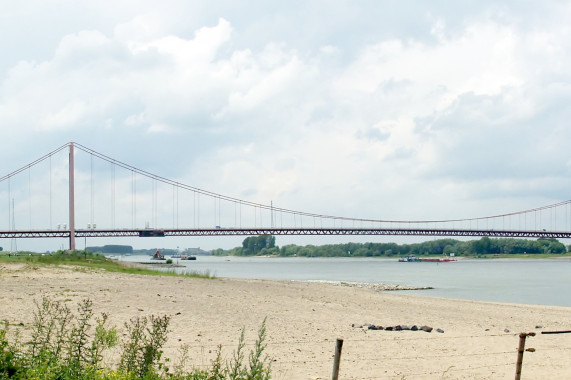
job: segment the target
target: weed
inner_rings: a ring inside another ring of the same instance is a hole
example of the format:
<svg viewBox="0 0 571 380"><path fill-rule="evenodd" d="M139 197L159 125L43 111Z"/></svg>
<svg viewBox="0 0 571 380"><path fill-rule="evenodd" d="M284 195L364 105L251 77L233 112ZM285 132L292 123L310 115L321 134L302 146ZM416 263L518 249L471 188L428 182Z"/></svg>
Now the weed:
<svg viewBox="0 0 571 380"><path fill-rule="evenodd" d="M123 344L123 351L119 368L140 378L148 377L150 375L155 375L159 373L163 366L160 362L163 352L161 347L166 343L170 318L167 316L158 317L154 315L149 318L145 317L138 317L131 319L131 322L125 324L127 331L128 340Z"/></svg>
<svg viewBox="0 0 571 380"><path fill-rule="evenodd" d="M8 325L8 321L2 321L3 324L0 328L0 377L1 379L13 377L17 371L17 361L16 357L17 353L17 348L7 340Z"/></svg>
<svg viewBox="0 0 571 380"><path fill-rule="evenodd" d="M170 317L164 316L136 317L125 323L126 333L120 345L122 351L117 369L103 367L104 352L118 344L118 335L115 327L107 327L108 315L104 313L94 318L92 301L85 299L78 304L77 312L73 313L65 304L45 297L35 302L36 308L33 321L30 341L22 345L17 338L13 343L9 341L9 324L5 321L0 326L0 379L87 379L98 380L107 379L130 380L138 379L157 380L268 380L271 374L270 359L265 355L266 319L258 332L258 338L246 361L245 346L245 333L243 328L237 348L229 362L223 365L222 346L218 346L215 358L208 369L191 368L188 372L185 368L190 356L188 346L181 346L179 359L171 374L167 365L169 358L163 359L163 347L166 342L169 329Z"/></svg>
<svg viewBox="0 0 571 380"><path fill-rule="evenodd" d="M266 320L265 318L258 332L258 338L255 343L254 349L250 352L249 359L249 373L247 377L249 379L261 380L265 380L270 378L271 367L271 363L267 356L263 356L266 347L265 343L266 335Z"/></svg>
<svg viewBox="0 0 571 380"><path fill-rule="evenodd" d="M245 329L243 328L239 339L238 346L229 365L228 371L229 375L229 378L233 380L237 379L241 379L245 378L246 374L246 369L243 363L244 361L244 355L243 351L245 344Z"/></svg>
<svg viewBox="0 0 571 380"><path fill-rule="evenodd" d="M227 366L226 371L222 371L219 373L226 372L230 379L235 380L249 379L247 380L265 380L270 379L271 369L271 363L268 357L263 355L266 347L266 320L265 318L258 332L258 338L249 354L249 362L247 367L244 363L245 359L243 350L245 346L245 334L244 329L242 329L237 348L230 363Z"/></svg>
<svg viewBox="0 0 571 380"><path fill-rule="evenodd" d="M63 303L43 297L41 303L35 301L36 309L32 326L31 339L27 350L24 354L29 360L23 361L21 371L33 373L38 376L49 378L53 376L63 378L85 378L91 373L99 369L103 358L103 351L114 346L117 340L117 334L115 328L106 328L107 315L103 314L95 319L96 327L92 328L93 317L92 302L86 299L79 303L77 316Z"/></svg>

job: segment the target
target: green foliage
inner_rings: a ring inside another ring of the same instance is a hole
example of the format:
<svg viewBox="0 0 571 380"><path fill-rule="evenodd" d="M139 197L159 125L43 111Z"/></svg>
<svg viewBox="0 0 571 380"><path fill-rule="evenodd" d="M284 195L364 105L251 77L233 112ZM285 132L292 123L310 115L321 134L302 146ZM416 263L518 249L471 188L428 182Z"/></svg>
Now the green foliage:
<svg viewBox="0 0 571 380"><path fill-rule="evenodd" d="M413 255L417 256L426 255L449 255L453 253L458 256L471 255L480 257L485 255L540 254L562 254L567 252L567 247L555 239L539 239L535 240L508 238L493 238L483 237L479 240L463 241L452 239L440 239L411 244L381 243L352 243L316 246L312 245L301 246L293 245L285 245L280 248L274 247L270 248L262 247L264 243L264 236L250 237L244 240L242 246L227 251L221 250L215 250L212 254L221 255L275 255L283 257L385 257Z"/></svg>
<svg viewBox="0 0 571 380"><path fill-rule="evenodd" d="M234 354L232 359L229 365L228 372L230 379L241 379L246 377L246 369L244 363L244 352L243 352L245 345L245 331L246 330L242 329L240 338L238 343L238 347Z"/></svg>
<svg viewBox="0 0 571 380"><path fill-rule="evenodd" d="M127 373L133 374L138 378L144 378L150 376L159 374L163 366L160 362L163 353L162 346L166 343L170 318L167 316L151 316L150 318L144 317L137 317L125 324L128 338L123 345L123 351L119 368Z"/></svg>
<svg viewBox="0 0 571 380"><path fill-rule="evenodd" d="M44 297L40 302L35 301L36 307L32 329L31 340L25 344L10 341L7 321L0 325L0 379L40 379L51 380L86 379L101 380L106 379L129 380L141 379L154 380L192 380L265 380L270 379L271 373L270 358L265 354L266 320L264 320L258 334L258 338L246 361L244 329L231 361L224 365L222 357L222 347L218 346L215 359L211 363L210 368L202 369L193 368L186 370L189 354L189 346L182 346L180 350L180 359L171 372L167 365L169 358L163 359L162 348L166 342L170 320L168 316L137 317L125 324L126 332L120 345L122 349L120 363L115 370L102 365L105 351L117 345L118 335L115 327L106 327L108 316L104 313L99 317L93 317L92 302L88 300L81 301L75 314L64 304Z"/></svg>
<svg viewBox="0 0 571 380"><path fill-rule="evenodd" d="M243 241L242 246L242 255L260 255L267 254L271 249L275 247L275 236L271 235L260 235L258 236L248 237Z"/></svg>
<svg viewBox="0 0 571 380"><path fill-rule="evenodd" d="M249 372L246 378L248 379L265 380L270 379L271 364L267 356L264 356L266 335L266 320L265 318L258 332L258 338L255 343L254 348L250 353L249 358Z"/></svg>
<svg viewBox="0 0 571 380"><path fill-rule="evenodd" d="M87 378L92 378L95 372L100 369L103 358L102 352L114 346L117 340L117 334L115 328L106 328L107 317L105 314L95 319L96 327L92 328L93 319L92 302L88 300L82 301L78 306L78 312L75 316L65 304L44 297L40 303L36 302L36 308L30 342L18 355L16 378L68 379Z"/></svg>
<svg viewBox="0 0 571 380"><path fill-rule="evenodd" d="M226 373L229 379L236 380L265 380L270 379L271 369L271 363L267 355L264 355L266 344L266 320L265 318L258 332L258 338L255 343L254 347L250 352L248 358L248 365L246 365L244 349L245 345L245 331L242 329L237 348L233 355L232 359L223 372L219 369L218 376ZM217 360L219 361L220 351L219 348ZM225 377L217 377L220 379L225 379Z"/></svg>
<svg viewBox="0 0 571 380"><path fill-rule="evenodd" d="M103 246L98 246L86 247L86 250L92 252L106 253L121 254L132 254L133 252L133 247L129 245L105 245Z"/></svg>
<svg viewBox="0 0 571 380"><path fill-rule="evenodd" d="M17 359L18 350L16 346L8 341L7 335L8 329L8 324L5 320L0 327L0 379L5 379L14 377L18 370L18 366Z"/></svg>
<svg viewBox="0 0 571 380"><path fill-rule="evenodd" d="M213 250L212 253L213 256L222 256L226 255L226 251L224 249L218 248Z"/></svg>

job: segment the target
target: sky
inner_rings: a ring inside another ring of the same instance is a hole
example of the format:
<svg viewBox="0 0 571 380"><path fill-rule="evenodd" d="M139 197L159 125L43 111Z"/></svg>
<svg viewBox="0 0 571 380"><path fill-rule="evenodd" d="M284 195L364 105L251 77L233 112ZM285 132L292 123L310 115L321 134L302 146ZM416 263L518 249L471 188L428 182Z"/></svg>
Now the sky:
<svg viewBox="0 0 571 380"><path fill-rule="evenodd" d="M571 139L571 3L564 1L285 1L221 1L161 1L3 0L0 9L0 177L11 172L71 141L136 167L188 185L248 201L319 214L376 219L415 220L481 217L533 208L570 199L571 161L567 145ZM242 238L219 238L188 241L132 242L137 248L152 244L230 248L240 244ZM0 185L0 223L12 223L5 212L13 197ZM292 242L319 243L323 240L277 237L279 246ZM60 244L44 241L18 243L26 247ZM396 241L399 237L369 237L369 241ZM37 206L32 213L46 213Z"/></svg>

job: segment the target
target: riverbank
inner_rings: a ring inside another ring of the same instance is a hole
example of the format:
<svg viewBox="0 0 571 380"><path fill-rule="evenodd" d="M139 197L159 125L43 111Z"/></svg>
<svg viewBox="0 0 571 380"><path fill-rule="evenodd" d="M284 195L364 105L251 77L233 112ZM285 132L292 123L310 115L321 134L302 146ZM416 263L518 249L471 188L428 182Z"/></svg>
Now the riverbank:
<svg viewBox="0 0 571 380"><path fill-rule="evenodd" d="M178 348L183 344L189 345L193 365L203 365L209 363L218 345L222 345L223 355L229 360L237 344L241 328L245 328L248 347L255 341L257 330L267 316L268 342L267 353L272 357L273 379L327 379L331 377L335 339L344 339L339 378L350 379L435 378L456 379L510 378L514 375L519 332L534 332L539 335L528 339L527 347L534 347L537 352L524 354L523 378L567 379L571 376L570 334L542 335L542 331L567 330L571 329L571 308L491 303L410 296L361 287L341 286L325 282L213 279L132 275L69 267L32 267L25 264L4 264L0 266L0 319L8 320L12 329L28 330L33 318L34 302L43 295L74 305L80 300L90 297L96 311L109 313L111 322L121 328L124 322L137 315L166 314L172 316L170 339L166 346L166 355L176 359ZM412 325L433 327L433 332L369 330L368 324L385 326Z"/></svg>

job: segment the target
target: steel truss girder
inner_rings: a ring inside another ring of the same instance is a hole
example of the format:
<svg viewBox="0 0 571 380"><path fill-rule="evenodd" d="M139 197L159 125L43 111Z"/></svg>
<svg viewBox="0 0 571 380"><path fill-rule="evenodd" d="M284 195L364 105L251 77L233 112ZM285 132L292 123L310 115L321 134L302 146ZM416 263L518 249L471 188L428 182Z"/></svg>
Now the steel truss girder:
<svg viewBox="0 0 571 380"><path fill-rule="evenodd" d="M247 236L270 235L361 235L365 236L386 235L415 236L481 237L547 238L571 238L571 232L553 231L482 230L440 229L409 229L387 228L217 228L213 229L157 229L153 230L143 229L101 230L87 230L75 229L75 238L88 237L113 237L172 236ZM0 231L0 238L70 238L70 230L42 230L40 231Z"/></svg>

